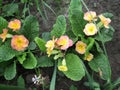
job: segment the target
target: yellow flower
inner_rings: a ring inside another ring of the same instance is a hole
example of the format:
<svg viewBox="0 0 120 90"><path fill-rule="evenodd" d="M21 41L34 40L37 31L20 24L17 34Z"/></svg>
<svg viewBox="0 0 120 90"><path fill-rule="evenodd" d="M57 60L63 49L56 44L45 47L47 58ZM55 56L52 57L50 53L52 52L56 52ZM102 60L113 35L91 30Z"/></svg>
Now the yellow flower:
<svg viewBox="0 0 120 90"><path fill-rule="evenodd" d="M93 20L97 21L96 20L96 12L92 11L88 11L90 12L86 12L84 15L84 19L87 21L91 22Z"/></svg>
<svg viewBox="0 0 120 90"><path fill-rule="evenodd" d="M83 42L82 41L78 41L76 44L76 46L75 50L80 54L84 54L86 51L86 47L87 45Z"/></svg>
<svg viewBox="0 0 120 90"><path fill-rule="evenodd" d="M55 46L55 41L54 40L51 40L47 41L47 42L45 46L50 49L51 49L52 51Z"/></svg>
<svg viewBox="0 0 120 90"><path fill-rule="evenodd" d="M51 55L53 50L50 49L52 48L47 48L47 51L48 57Z"/></svg>
<svg viewBox="0 0 120 90"><path fill-rule="evenodd" d="M4 42L7 36L8 30L7 29L3 29L3 33L1 34L0 35L1 40L2 38L2 42Z"/></svg>
<svg viewBox="0 0 120 90"><path fill-rule="evenodd" d="M96 34L98 30L97 31L96 25L92 23L87 23L89 24L86 24L84 31L84 32L87 36L91 36Z"/></svg>
<svg viewBox="0 0 120 90"><path fill-rule="evenodd" d="M14 35L12 38L11 43L11 47L16 50L18 51L22 51L25 50L26 47L28 47L29 41L22 35Z"/></svg>
<svg viewBox="0 0 120 90"><path fill-rule="evenodd" d="M55 43L57 39L54 40L54 36L53 39L48 41L47 42L45 46L46 46L47 50L48 57L51 55L53 50L55 46Z"/></svg>
<svg viewBox="0 0 120 90"><path fill-rule="evenodd" d="M65 50L69 48L69 47L73 45L73 41L71 39L70 40L68 36L61 36L56 42L56 43L58 46L58 48L59 46L61 50Z"/></svg>
<svg viewBox="0 0 120 90"><path fill-rule="evenodd" d="M105 27L105 28L109 28L109 24L111 21L111 19L109 18L104 17L103 15L99 15L99 17L101 21Z"/></svg>
<svg viewBox="0 0 120 90"><path fill-rule="evenodd" d="M13 29L13 31L19 30L21 26L21 24L20 20L16 19L14 20L9 22L8 27L11 29Z"/></svg>
<svg viewBox="0 0 120 90"><path fill-rule="evenodd" d="M62 66L58 66L58 70L63 71L67 71L68 69L66 65L60 65Z"/></svg>
<svg viewBox="0 0 120 90"><path fill-rule="evenodd" d="M88 61L91 61L93 58L94 57L93 54L89 53L84 59Z"/></svg>

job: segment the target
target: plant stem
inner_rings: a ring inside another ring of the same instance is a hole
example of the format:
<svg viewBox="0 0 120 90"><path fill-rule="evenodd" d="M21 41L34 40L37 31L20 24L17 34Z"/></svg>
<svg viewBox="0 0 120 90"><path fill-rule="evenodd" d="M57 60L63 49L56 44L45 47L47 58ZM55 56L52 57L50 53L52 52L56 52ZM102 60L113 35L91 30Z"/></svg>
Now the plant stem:
<svg viewBox="0 0 120 90"><path fill-rule="evenodd" d="M48 90L55 90L56 77L57 69L57 64L56 66L57 62L55 61L54 71L53 74L52 79L50 85L50 89Z"/></svg>

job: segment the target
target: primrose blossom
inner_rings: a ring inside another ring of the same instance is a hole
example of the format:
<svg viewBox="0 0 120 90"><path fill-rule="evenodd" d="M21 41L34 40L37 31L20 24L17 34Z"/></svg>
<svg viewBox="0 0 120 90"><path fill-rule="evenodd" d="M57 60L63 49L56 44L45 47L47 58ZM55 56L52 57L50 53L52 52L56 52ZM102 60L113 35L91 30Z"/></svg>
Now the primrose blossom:
<svg viewBox="0 0 120 90"><path fill-rule="evenodd" d="M56 42L57 46L62 50L66 50L67 49L73 45L73 41L71 39L70 40L68 36L61 36Z"/></svg>

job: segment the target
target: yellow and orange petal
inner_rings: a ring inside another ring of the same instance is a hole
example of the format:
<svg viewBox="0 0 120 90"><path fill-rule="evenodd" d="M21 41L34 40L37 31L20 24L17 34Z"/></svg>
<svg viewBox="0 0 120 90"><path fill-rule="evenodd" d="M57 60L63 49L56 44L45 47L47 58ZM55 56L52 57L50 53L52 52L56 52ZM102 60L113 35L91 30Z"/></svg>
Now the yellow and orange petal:
<svg viewBox="0 0 120 90"><path fill-rule="evenodd" d="M89 53L84 59L88 61L91 61L93 58L94 57L92 53Z"/></svg>
<svg viewBox="0 0 120 90"><path fill-rule="evenodd" d="M26 47L28 47L29 42L26 37L25 37L22 35L14 35L12 38L11 43L11 47L16 50L18 51L22 51L26 49Z"/></svg>
<svg viewBox="0 0 120 90"><path fill-rule="evenodd" d="M67 71L68 69L66 65L60 65L62 66L58 66L58 70L63 71Z"/></svg>
<svg viewBox="0 0 120 90"><path fill-rule="evenodd" d="M7 36L8 30L7 29L3 29L3 33L1 34L0 35L1 40L2 38L2 42L4 42Z"/></svg>
<svg viewBox="0 0 120 90"><path fill-rule="evenodd" d="M96 16L97 18L96 13L97 12L91 11L87 12L84 14L84 19L87 21L91 22L92 20L96 21Z"/></svg>
<svg viewBox="0 0 120 90"><path fill-rule="evenodd" d="M95 24L93 23L88 23L87 25L86 23L85 29L82 31L86 34L84 35L90 36L95 35L98 31Z"/></svg>
<svg viewBox="0 0 120 90"><path fill-rule="evenodd" d="M105 28L109 28L109 24L111 21L111 19L109 18L104 17L103 15L99 15L99 17Z"/></svg>
<svg viewBox="0 0 120 90"><path fill-rule="evenodd" d="M72 46L73 45L73 41L71 39L70 40L68 36L61 36L56 42L56 43L58 46L58 48L59 46L61 50L65 50Z"/></svg>
<svg viewBox="0 0 120 90"><path fill-rule="evenodd" d="M82 42L83 41L79 41L76 43L76 47L75 50L80 54L84 54L86 51L86 47L87 47L86 43Z"/></svg>
<svg viewBox="0 0 120 90"><path fill-rule="evenodd" d="M13 31L19 30L21 28L21 24L20 20L16 19L14 20L9 22L8 27L11 29L13 29Z"/></svg>

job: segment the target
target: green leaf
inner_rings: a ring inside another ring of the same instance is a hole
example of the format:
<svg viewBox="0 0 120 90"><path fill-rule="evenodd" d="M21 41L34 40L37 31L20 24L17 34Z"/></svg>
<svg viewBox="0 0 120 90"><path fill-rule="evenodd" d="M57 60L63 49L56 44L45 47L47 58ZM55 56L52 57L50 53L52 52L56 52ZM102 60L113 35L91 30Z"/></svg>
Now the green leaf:
<svg viewBox="0 0 120 90"><path fill-rule="evenodd" d="M84 35L83 30L85 26L86 22L83 18L84 15L82 9L82 5L80 1L81 0L71 0L71 2L69 8L69 20L71 24L73 33L77 36L82 35Z"/></svg>
<svg viewBox="0 0 120 90"><path fill-rule="evenodd" d="M12 3L10 4L4 5L2 9L3 13L3 16L13 16L13 14L17 12L18 10L19 12L18 5L17 3Z"/></svg>
<svg viewBox="0 0 120 90"><path fill-rule="evenodd" d="M21 0L21 3L27 3L29 1L27 0Z"/></svg>
<svg viewBox="0 0 120 90"><path fill-rule="evenodd" d="M98 52L102 53L103 51L100 46L98 42L96 41L95 40L95 45Z"/></svg>
<svg viewBox="0 0 120 90"><path fill-rule="evenodd" d="M68 68L68 71L64 72L63 73L69 78L75 81L78 81L82 79L85 74L85 72L82 61L81 60L77 55L73 54L67 54L65 60L66 58L66 64Z"/></svg>
<svg viewBox="0 0 120 90"><path fill-rule="evenodd" d="M21 87L25 87L25 82L23 78L21 77L23 76L19 76L17 80L17 85Z"/></svg>
<svg viewBox="0 0 120 90"><path fill-rule="evenodd" d="M76 87L73 85L72 85L69 90L78 90L77 87Z"/></svg>
<svg viewBox="0 0 120 90"><path fill-rule="evenodd" d="M24 53L22 55L18 56L17 55L17 60L18 60L20 64L24 64L23 63L26 59L26 55L28 54Z"/></svg>
<svg viewBox="0 0 120 90"><path fill-rule="evenodd" d="M78 40L78 36L77 38L71 30L69 30L66 32L66 36L67 34L69 38L72 39L73 43L74 43Z"/></svg>
<svg viewBox="0 0 120 90"><path fill-rule="evenodd" d="M38 58L38 62L37 67L50 67L54 65L52 61L53 59L47 56L40 56L42 57Z"/></svg>
<svg viewBox="0 0 120 90"><path fill-rule="evenodd" d="M12 80L16 75L16 62L15 62L11 64L6 67L4 74L5 79L8 80Z"/></svg>
<svg viewBox="0 0 120 90"><path fill-rule="evenodd" d="M104 54L97 54L99 55L95 56L93 60L89 62L89 67L90 65L91 69L97 72L99 71L99 68L100 70L102 73L102 74L101 78L105 80L107 80L111 78L111 70L109 62L107 58Z"/></svg>
<svg viewBox="0 0 120 90"><path fill-rule="evenodd" d="M7 28L8 24L8 22L6 21L7 20L2 17L0 17L0 35L2 33L4 28Z"/></svg>
<svg viewBox="0 0 120 90"><path fill-rule="evenodd" d="M50 32L43 32L42 35L42 39L44 39L46 41L50 40L51 38Z"/></svg>
<svg viewBox="0 0 120 90"><path fill-rule="evenodd" d="M38 37L37 38L36 36L35 41L39 48L42 52L46 52L46 46L45 48L46 41L45 41L42 39Z"/></svg>
<svg viewBox="0 0 120 90"><path fill-rule="evenodd" d="M27 57L25 61L22 63L24 64L22 64L25 69L34 69L35 68L37 64L37 60L34 55L30 52L29 52Z"/></svg>
<svg viewBox="0 0 120 90"><path fill-rule="evenodd" d="M114 14L110 13L106 12L108 13L101 13L107 18L112 18L114 16L112 15Z"/></svg>
<svg viewBox="0 0 120 90"><path fill-rule="evenodd" d="M53 30L51 32L51 36L59 37L65 33L66 29L66 20L64 16L63 15L59 15L61 16L58 16L56 22L53 27Z"/></svg>
<svg viewBox="0 0 120 90"><path fill-rule="evenodd" d="M32 43L31 41L28 47L29 50L34 50L36 47L36 43L32 41Z"/></svg>
<svg viewBox="0 0 120 90"><path fill-rule="evenodd" d="M25 88L21 87L8 85L0 84L0 90L27 90Z"/></svg>
<svg viewBox="0 0 120 90"><path fill-rule="evenodd" d="M88 40L89 42L86 49L86 54L85 52L86 56L92 48L94 44L95 41L94 38L89 37Z"/></svg>
<svg viewBox="0 0 120 90"><path fill-rule="evenodd" d="M35 37L39 36L39 24L37 18L34 16L31 15L27 17L26 18L23 24L23 26L21 32L24 36L25 34L25 36L29 41L33 41L35 38Z"/></svg>
<svg viewBox="0 0 120 90"><path fill-rule="evenodd" d="M11 59L16 56L16 55L22 53L15 50L12 49L10 45L11 45L10 42L11 41L6 41L5 44L3 44L0 48L0 62L7 61Z"/></svg>
<svg viewBox="0 0 120 90"><path fill-rule="evenodd" d="M100 30L101 36L97 34L95 37L95 39L99 41L103 41L104 43L112 40L114 31L115 31L111 25L109 29L106 29L104 28Z"/></svg>

